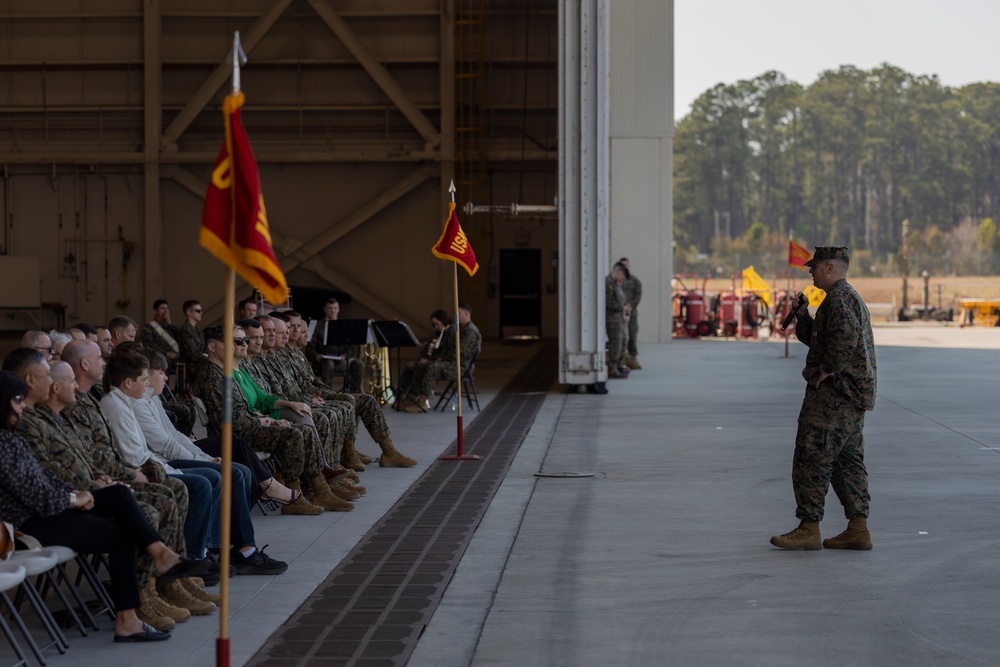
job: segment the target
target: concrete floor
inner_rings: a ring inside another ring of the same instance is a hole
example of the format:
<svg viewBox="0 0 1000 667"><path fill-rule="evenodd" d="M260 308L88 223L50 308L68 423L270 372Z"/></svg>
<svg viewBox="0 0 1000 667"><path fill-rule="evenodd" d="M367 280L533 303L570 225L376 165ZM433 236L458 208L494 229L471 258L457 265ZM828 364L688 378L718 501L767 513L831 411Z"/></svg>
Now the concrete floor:
<svg viewBox="0 0 1000 667"><path fill-rule="evenodd" d="M794 342L786 359L783 343L685 340L642 347L643 370L622 381L611 381L609 395L551 394L545 403L408 665L414 666L799 665L1000 665L998 580L995 575L1000 441L996 405L1000 329L964 329L934 325L878 327L879 399L866 427L872 498L873 552L784 552L770 546L767 539L796 525L789 478L796 417L802 394L804 348ZM281 577L235 577L230 624L233 666L243 664L455 436L452 414L389 414L398 448L421 459L421 466L407 470L373 469L362 476L370 491L353 512L312 517L265 517L257 520L258 542L292 565ZM71 640L70 652L50 658L50 665L103 665L109 659L158 665L213 665L217 614L180 625L170 641L152 647L110 646L110 631ZM487 401L535 348L495 345L483 353L478 374ZM831 494L823 535L839 533L846 521ZM536 477L538 471L595 475L575 478ZM12 655L0 640L0 665Z"/></svg>

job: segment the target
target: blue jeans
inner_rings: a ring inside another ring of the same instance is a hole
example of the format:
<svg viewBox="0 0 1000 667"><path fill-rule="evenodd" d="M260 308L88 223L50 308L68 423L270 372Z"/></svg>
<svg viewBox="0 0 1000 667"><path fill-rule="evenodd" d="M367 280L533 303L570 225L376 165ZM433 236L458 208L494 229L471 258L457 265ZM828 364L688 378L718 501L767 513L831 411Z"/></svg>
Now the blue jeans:
<svg viewBox="0 0 1000 667"><path fill-rule="evenodd" d="M251 494L255 485L253 475L248 467L233 461L231 469L231 510L230 514L231 528L231 544L237 548L255 545L255 535L250 513ZM221 499L221 464L212 462L193 460L176 460L168 462L173 467L185 471L185 476L206 469L215 473L219 481L219 491L217 495ZM220 502L216 502L213 506L208 531L208 547L221 548Z"/></svg>
<svg viewBox="0 0 1000 667"><path fill-rule="evenodd" d="M187 547L187 555L191 558L203 558L207 547L212 514L218 506L221 492L221 476L216 471L206 468L200 467L190 469L184 474L171 474L167 476L180 480L187 488L189 495L188 513L184 525L184 530Z"/></svg>

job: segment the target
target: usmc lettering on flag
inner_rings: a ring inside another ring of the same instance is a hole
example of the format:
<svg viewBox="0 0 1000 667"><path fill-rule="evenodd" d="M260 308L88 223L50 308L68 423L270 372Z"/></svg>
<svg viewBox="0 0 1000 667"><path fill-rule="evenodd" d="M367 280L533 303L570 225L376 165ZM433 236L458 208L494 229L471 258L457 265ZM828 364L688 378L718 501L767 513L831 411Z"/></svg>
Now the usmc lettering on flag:
<svg viewBox="0 0 1000 667"><path fill-rule="evenodd" d="M432 249L432 253L439 258L456 262L465 268L469 275L474 275L478 268L478 263L473 249L459 223L455 209L455 204L451 202L448 219L443 232L437 243Z"/></svg>

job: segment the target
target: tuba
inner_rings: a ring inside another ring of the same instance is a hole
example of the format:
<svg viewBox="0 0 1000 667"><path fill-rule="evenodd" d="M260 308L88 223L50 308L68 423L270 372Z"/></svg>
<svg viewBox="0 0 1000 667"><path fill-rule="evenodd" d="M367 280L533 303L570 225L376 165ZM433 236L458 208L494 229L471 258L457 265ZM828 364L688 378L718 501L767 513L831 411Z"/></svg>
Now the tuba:
<svg viewBox="0 0 1000 667"><path fill-rule="evenodd" d="M362 393L370 394L376 398L380 405L393 402L390 374L389 349L385 347L380 347L373 343L363 345L362 356L364 364L364 374L362 380Z"/></svg>

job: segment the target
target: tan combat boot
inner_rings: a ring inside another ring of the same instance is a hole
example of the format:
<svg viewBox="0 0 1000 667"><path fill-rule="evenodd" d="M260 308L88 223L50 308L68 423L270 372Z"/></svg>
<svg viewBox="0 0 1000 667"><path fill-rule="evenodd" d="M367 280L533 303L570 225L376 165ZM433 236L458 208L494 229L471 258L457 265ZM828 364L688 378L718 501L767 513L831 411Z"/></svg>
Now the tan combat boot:
<svg viewBox="0 0 1000 667"><path fill-rule="evenodd" d="M346 477L336 481L336 483L356 492L361 496L367 495L367 488L354 482L354 481Z"/></svg>
<svg viewBox="0 0 1000 667"><path fill-rule="evenodd" d="M850 519L846 530L834 537L823 541L823 546L828 549L872 550L873 546L871 540L870 533L867 527L867 517L860 516Z"/></svg>
<svg viewBox="0 0 1000 667"><path fill-rule="evenodd" d="M421 394L416 400L410 399L409 403L403 407L403 410L408 413L423 413L429 411L428 395Z"/></svg>
<svg viewBox="0 0 1000 667"><path fill-rule="evenodd" d="M642 366L641 365L636 357L631 355L627 355L625 359L625 365L629 368L633 370L641 370Z"/></svg>
<svg viewBox="0 0 1000 667"><path fill-rule="evenodd" d="M325 509L314 504L303 495L300 495L294 502L281 506L281 514L286 515L322 515ZM300 483L297 481L287 486L295 491L300 490Z"/></svg>
<svg viewBox="0 0 1000 667"><path fill-rule="evenodd" d="M358 457L358 453L355 447L355 441L352 439L345 439L341 456L341 463L344 467L352 469L360 472L365 470L365 466Z"/></svg>
<svg viewBox="0 0 1000 667"><path fill-rule="evenodd" d="M177 579L165 585L158 585L157 590L161 598L169 604L175 607L188 610L190 614L196 616L207 615L217 610L217 606L213 603L199 600L192 596L182 584Z"/></svg>
<svg viewBox="0 0 1000 667"><path fill-rule="evenodd" d="M770 541L771 544L783 549L794 550L821 550L822 544L819 528L819 522L802 520L798 527L787 533L779 536L773 536Z"/></svg>
<svg viewBox="0 0 1000 667"><path fill-rule="evenodd" d="M350 487L339 481L327 481L327 486L334 495L346 501L352 501L361 497L361 494Z"/></svg>
<svg viewBox="0 0 1000 667"><path fill-rule="evenodd" d="M328 511L349 511L355 509L353 504L335 495L331 490L325 479L322 475L318 475L310 480L314 495L312 502L317 505Z"/></svg>
<svg viewBox="0 0 1000 667"><path fill-rule="evenodd" d="M380 467L413 467L417 462L415 459L405 456L396 450L390 439L384 444L380 445L383 452L379 459L379 463Z"/></svg>
<svg viewBox="0 0 1000 667"><path fill-rule="evenodd" d="M150 581L149 588L150 604L155 611L161 615L169 618L178 623L185 622L191 617L191 613L188 609L176 607L165 600L160 596L152 580Z"/></svg>
<svg viewBox="0 0 1000 667"><path fill-rule="evenodd" d="M186 578L177 579L187 592L196 599L218 605L221 603L221 595L207 592L203 587L203 579L201 584L198 583L199 579L187 577Z"/></svg>
<svg viewBox="0 0 1000 667"><path fill-rule="evenodd" d="M140 602L140 606L136 611L138 618L158 631L165 632L175 629L176 624L174 620L161 614L154 608L150 591L153 583L151 580L150 583L139 591Z"/></svg>

